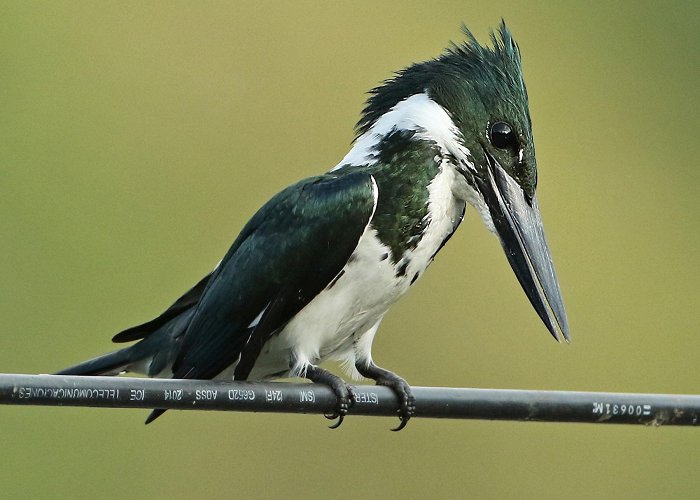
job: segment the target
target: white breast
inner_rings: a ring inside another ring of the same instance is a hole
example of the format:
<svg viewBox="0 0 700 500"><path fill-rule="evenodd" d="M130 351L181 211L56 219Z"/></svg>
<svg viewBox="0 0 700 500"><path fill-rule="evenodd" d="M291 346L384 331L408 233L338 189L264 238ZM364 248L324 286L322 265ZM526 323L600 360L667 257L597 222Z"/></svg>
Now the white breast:
<svg viewBox="0 0 700 500"><path fill-rule="evenodd" d="M444 163L440 172L429 186L429 221L426 230L416 248L404 254L399 263L392 262L390 249L380 241L370 223L348 263L337 278L290 321L282 331L267 342L250 375L251 380L275 376L286 370L293 376L303 373L306 366L328 359L340 360L354 375L354 363L357 355L364 359L371 359L371 342L376 326L388 310L423 272L442 243L454 230L461 220L464 204L452 196L451 187L454 171L450 165ZM397 270L405 263L405 272L397 277Z"/></svg>

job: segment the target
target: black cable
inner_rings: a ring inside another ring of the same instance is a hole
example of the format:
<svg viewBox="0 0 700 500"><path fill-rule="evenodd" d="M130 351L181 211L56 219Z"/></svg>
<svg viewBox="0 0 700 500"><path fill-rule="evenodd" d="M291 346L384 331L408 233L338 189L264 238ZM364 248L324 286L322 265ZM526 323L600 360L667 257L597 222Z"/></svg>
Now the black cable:
<svg viewBox="0 0 700 500"><path fill-rule="evenodd" d="M0 405L78 406L122 408L164 408L171 409L324 414L332 413L336 405L335 396L329 388L320 384L272 382L231 382L113 377L91 377L47 375L0 374ZM584 392L422 387L412 387L416 402L415 417L465 419L633 424L652 425L700 425L700 395L639 394ZM383 416L396 416L398 407L396 398L389 388L357 384L355 388L356 400L348 415Z"/></svg>

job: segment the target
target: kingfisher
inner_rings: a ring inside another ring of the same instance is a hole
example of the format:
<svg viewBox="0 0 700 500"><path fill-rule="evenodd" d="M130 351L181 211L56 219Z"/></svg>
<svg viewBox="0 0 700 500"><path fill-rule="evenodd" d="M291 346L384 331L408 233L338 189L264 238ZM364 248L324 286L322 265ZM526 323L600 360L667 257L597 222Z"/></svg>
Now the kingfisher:
<svg viewBox="0 0 700 500"><path fill-rule="evenodd" d="M353 386L319 365L327 360L338 361L349 375L371 379L396 393L400 431L416 411L410 385L400 376L374 363L371 348L376 333L387 311L418 280L461 223L468 205L474 208L488 229L495 233L518 280L540 318L555 340L569 340L569 329L562 297L544 232L536 195L537 167L526 88L523 80L520 51L504 21L490 36L491 44L481 45L465 25L463 43L452 43L439 57L406 67L371 91L356 128L356 137L348 154L329 172L302 180L273 196L246 224L218 265L157 318L114 335L114 343L137 342L61 371L64 375L115 375L129 372L180 379L263 380L298 376L330 387L337 397L332 429L340 425L354 401ZM145 422L156 420L166 409L154 409Z"/></svg>

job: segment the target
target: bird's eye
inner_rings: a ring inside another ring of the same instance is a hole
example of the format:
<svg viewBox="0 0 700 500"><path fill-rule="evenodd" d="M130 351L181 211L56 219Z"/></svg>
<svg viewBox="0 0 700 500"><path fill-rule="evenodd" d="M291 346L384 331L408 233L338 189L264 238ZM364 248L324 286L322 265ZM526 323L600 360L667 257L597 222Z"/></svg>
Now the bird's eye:
<svg viewBox="0 0 700 500"><path fill-rule="evenodd" d="M490 141L496 148L505 149L514 148L516 145L516 135L511 125L505 122L496 122L491 126L490 133Z"/></svg>

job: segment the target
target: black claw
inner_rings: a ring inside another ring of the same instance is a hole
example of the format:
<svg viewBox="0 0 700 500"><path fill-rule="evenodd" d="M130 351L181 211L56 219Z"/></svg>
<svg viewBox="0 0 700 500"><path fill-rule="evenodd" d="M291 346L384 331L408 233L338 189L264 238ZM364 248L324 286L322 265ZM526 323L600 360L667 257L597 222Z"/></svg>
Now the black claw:
<svg viewBox="0 0 700 500"><path fill-rule="evenodd" d="M329 426L329 429L337 429L342 423L344 419L344 415L339 415L337 418L337 422ZM328 418L328 416L325 417Z"/></svg>
<svg viewBox="0 0 700 500"><path fill-rule="evenodd" d="M400 407L398 411L401 422L397 428L391 429L393 431L399 431L406 427L409 420L415 413L415 399L412 394L410 387L402 378L394 385L389 385L396 393L400 401Z"/></svg>
<svg viewBox="0 0 700 500"><path fill-rule="evenodd" d="M371 362L368 366L356 365L357 368L361 375L375 380L378 385L389 387L395 394L399 401L398 415L401 421L398 427L391 429L396 432L405 428L409 420L415 413L415 399L408 383L402 378L395 374L377 366Z"/></svg>
<svg viewBox="0 0 700 500"><path fill-rule="evenodd" d="M349 410L353 405L355 401L355 393L352 387L346 383L339 377L323 369L313 366L307 367L306 377L314 382L326 385L332 389L337 398L336 407L334 413L324 415L324 417L330 420L338 420L328 428L334 429L338 428L342 423Z"/></svg>
<svg viewBox="0 0 700 500"><path fill-rule="evenodd" d="M407 424L410 417L406 418L400 417L401 421L398 427L390 429L391 431L396 432L397 432L403 429Z"/></svg>

